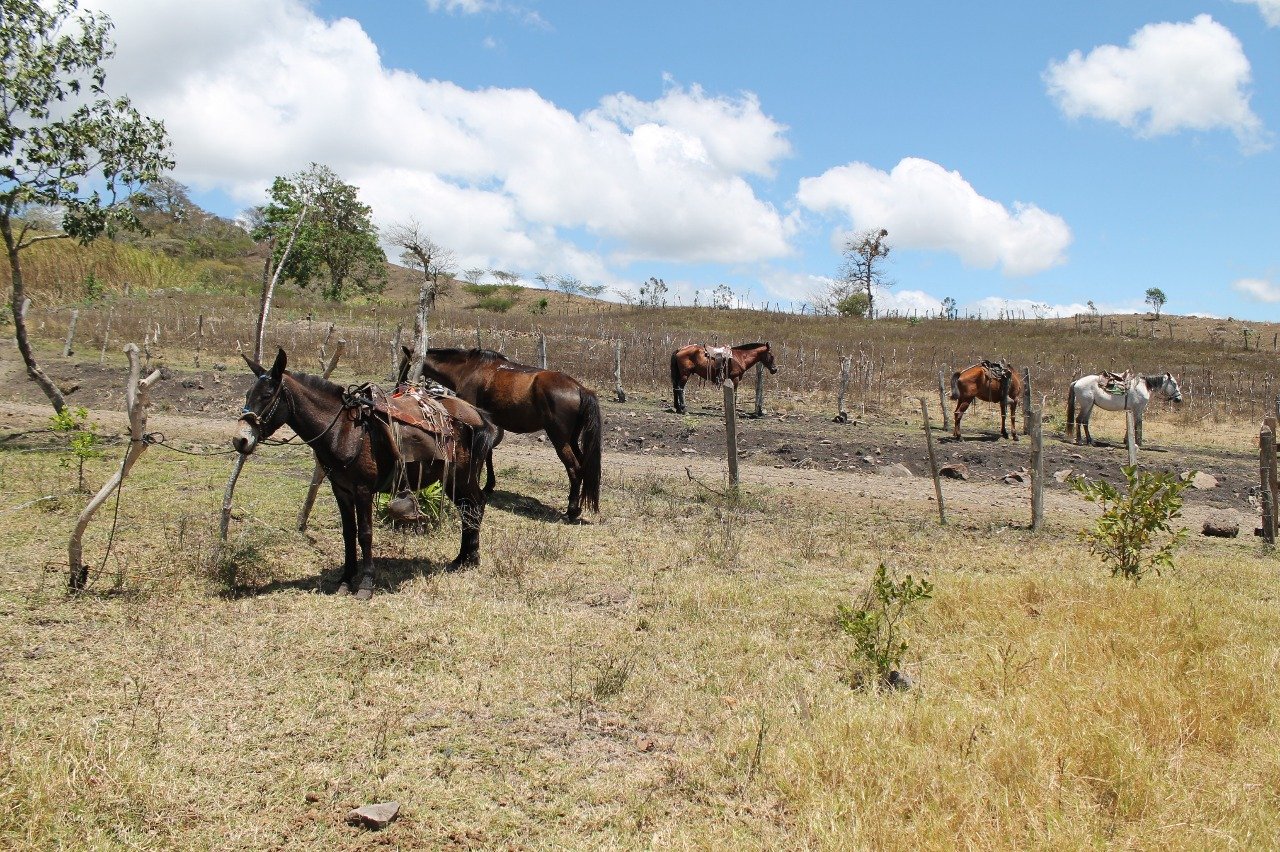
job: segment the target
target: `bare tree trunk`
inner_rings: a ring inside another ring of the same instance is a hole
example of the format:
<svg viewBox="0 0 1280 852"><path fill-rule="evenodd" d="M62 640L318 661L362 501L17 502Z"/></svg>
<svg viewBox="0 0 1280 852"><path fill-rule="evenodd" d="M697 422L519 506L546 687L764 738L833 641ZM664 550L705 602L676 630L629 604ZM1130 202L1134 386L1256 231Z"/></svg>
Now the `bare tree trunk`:
<svg viewBox="0 0 1280 852"><path fill-rule="evenodd" d="M78 516L68 547L70 573L69 586L73 591L84 588L87 581L88 567L82 563L83 554L82 537L93 515L119 486L134 464L148 446L143 439L146 431L149 390L162 377L157 370L144 379L139 380L138 346L130 343L125 350L129 360L130 370L126 393L126 408L130 425L130 443L121 467L85 507Z"/></svg>
<svg viewBox="0 0 1280 852"><path fill-rule="evenodd" d="M312 509L320 486L326 477L325 470L320 464L316 463L306 497L299 513L298 520L298 532L305 532ZM329 379L339 360L344 350L346 341L339 337L332 356L323 367L323 378Z"/></svg>
<svg viewBox="0 0 1280 852"><path fill-rule="evenodd" d="M15 324L15 339L29 376L41 388L58 414L66 409L66 401L61 391L37 363L29 341L25 320L29 300L25 295L25 291L18 246L15 240L8 215L0 216L0 232L4 239L11 271L12 289L11 307Z"/></svg>
<svg viewBox="0 0 1280 852"><path fill-rule="evenodd" d="M263 341L267 320L271 306L275 288L307 213L307 205L303 204L286 248L269 281L267 277L267 269L269 269L273 252L269 253L264 270L264 283L259 317L255 333L253 360L259 364L262 359ZM234 482L230 484L234 487Z"/></svg>
<svg viewBox="0 0 1280 852"><path fill-rule="evenodd" d="M424 270L423 280L420 286L414 328L414 351L408 378L411 382L420 378L429 346L428 319L433 300L434 287L430 275Z"/></svg>

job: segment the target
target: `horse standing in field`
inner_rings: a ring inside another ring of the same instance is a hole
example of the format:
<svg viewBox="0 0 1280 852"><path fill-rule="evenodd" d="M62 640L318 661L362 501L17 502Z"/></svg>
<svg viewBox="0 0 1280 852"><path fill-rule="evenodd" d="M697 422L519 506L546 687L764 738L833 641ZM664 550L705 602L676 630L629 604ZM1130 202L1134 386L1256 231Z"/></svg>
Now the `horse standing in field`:
<svg viewBox="0 0 1280 852"><path fill-rule="evenodd" d="M1085 442L1091 446L1094 442L1089 431L1089 421L1094 405L1110 411L1132 410L1134 418L1134 440L1137 445L1142 445L1142 430L1143 414L1154 394L1159 393L1166 399L1175 403L1182 402L1182 395L1178 384L1172 375L1167 372L1161 375L1144 375L1130 380L1122 386L1122 392L1114 393L1107 390L1103 377L1096 374L1083 376L1071 384L1068 396L1067 421L1067 438L1071 439L1074 428L1074 443L1081 444L1081 431L1083 427Z"/></svg>
<svg viewBox="0 0 1280 852"><path fill-rule="evenodd" d="M1014 426L1012 438L1018 440L1016 414L1019 401L1023 393L1023 381L1017 371L1009 365L984 361L952 374L950 399L957 401L954 412L953 438L960 439L960 424L963 416L974 399L1000 403L1001 412L1001 437L1010 438L1005 418Z"/></svg>
<svg viewBox="0 0 1280 852"><path fill-rule="evenodd" d="M597 395L566 373L536 368L512 361L497 352L481 349L434 348L428 350L421 376L446 386L472 404L485 410L502 429L518 433L545 431L567 472L570 488L566 518L574 521L581 516L583 502L594 512L598 512L602 464L602 418ZM493 464L489 458L486 491L491 492L494 486Z"/></svg>
<svg viewBox="0 0 1280 852"><path fill-rule="evenodd" d="M406 487L416 491L439 480L460 514L462 528L461 549L447 570L479 564L479 531L487 499L479 481L480 472L502 434L485 413L458 398L442 397L425 403L405 397L387 398L374 388L365 394L349 391L319 376L286 372L287 356L282 348L269 371L246 356L245 360L256 378L246 397L233 447L247 456L286 423L314 452L316 460L326 473L339 507L344 543L344 567L338 593L346 593L358 585L357 598L367 600L373 592L372 534L374 493L392 493ZM362 557L357 585L356 543L358 538Z"/></svg>
<svg viewBox="0 0 1280 852"><path fill-rule="evenodd" d="M768 342L742 344L731 347L710 347L703 344L689 344L674 351L671 356L670 368L675 412L685 414L684 389L690 376L697 375L706 380L721 384L728 380L736 387L742 376L757 363L762 363L773 375L778 371Z"/></svg>

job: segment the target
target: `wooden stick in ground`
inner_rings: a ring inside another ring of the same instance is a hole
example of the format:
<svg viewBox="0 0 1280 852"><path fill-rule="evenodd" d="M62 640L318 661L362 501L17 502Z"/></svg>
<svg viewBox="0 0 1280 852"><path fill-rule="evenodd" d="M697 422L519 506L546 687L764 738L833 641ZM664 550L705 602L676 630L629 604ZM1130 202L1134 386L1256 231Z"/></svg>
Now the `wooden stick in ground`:
<svg viewBox="0 0 1280 852"><path fill-rule="evenodd" d="M264 273L263 289L259 313L255 330L253 358L254 362L260 362L262 357L263 344L268 316L271 308L274 293L286 261L293 247L308 210L308 205L303 203L285 249L269 280ZM263 272L271 263L269 258ZM271 246L274 250L274 240Z"/></svg>
<svg viewBox="0 0 1280 852"><path fill-rule="evenodd" d="M847 390L850 378L851 364L852 361L851 356L845 356L841 361L841 366L840 385L838 395L838 411L835 421L843 423L848 422L849 417L846 405L847 394Z"/></svg>
<svg viewBox="0 0 1280 852"><path fill-rule="evenodd" d="M1259 443L1259 459L1262 511L1262 536L1267 544L1274 544L1276 539L1275 516L1275 495L1271 488L1271 470L1275 456L1275 434L1265 426L1260 430Z"/></svg>
<svg viewBox="0 0 1280 852"><path fill-rule="evenodd" d="M1136 466L1137 462L1137 450L1134 413L1131 409L1126 409L1126 441L1129 466Z"/></svg>
<svg viewBox="0 0 1280 852"><path fill-rule="evenodd" d="M724 412L726 428L727 455L729 475L729 485L732 490L737 490L739 483L736 424L736 389L732 381L726 381L723 386L724 394Z"/></svg>
<svg viewBox="0 0 1280 852"><path fill-rule="evenodd" d="M924 397L919 397L928 455L938 508L939 516L941 525L946 525L946 520L944 502L941 486L939 470L938 468L927 407L927 403Z"/></svg>
<svg viewBox="0 0 1280 852"><path fill-rule="evenodd" d="M234 489L248 456L242 453L237 455L232 471L224 490L224 496L221 509L220 528L220 540L225 542L228 536Z"/></svg>
<svg viewBox="0 0 1280 852"><path fill-rule="evenodd" d="M938 374L938 387L940 406L940 416L942 428L945 433L949 425L949 413L946 402L947 400L947 384L946 371L940 371Z"/></svg>
<svg viewBox="0 0 1280 852"><path fill-rule="evenodd" d="M317 463L314 468L312 478L298 517L298 532L305 532L314 503L320 486L326 478L326 474L322 466ZM346 341L340 337L336 344L332 356L324 366L322 374L323 378L329 379L345 348Z"/></svg>
<svg viewBox="0 0 1280 852"><path fill-rule="evenodd" d="M1044 512L1044 469L1042 408L1030 411L1029 423L1030 427L1029 434L1032 450L1031 470L1032 480L1031 509L1031 531L1039 531L1043 528Z"/></svg>
<svg viewBox="0 0 1280 852"><path fill-rule="evenodd" d="M755 408L754 413L756 417L762 417L764 413L763 407L764 393L764 369L763 364L757 362L756 369L755 394Z"/></svg>
<svg viewBox="0 0 1280 852"><path fill-rule="evenodd" d="M545 334L539 331L538 353L539 363L539 367L544 370L548 368L547 355L547 347Z"/></svg>
<svg viewBox="0 0 1280 852"><path fill-rule="evenodd" d="M111 327L113 316L113 310L109 310L106 321L99 361L99 365L103 365L105 358L105 353L107 349Z"/></svg>
<svg viewBox="0 0 1280 852"><path fill-rule="evenodd" d="M194 366L199 368L202 345L205 316L201 313L198 317L194 362Z"/></svg>
<svg viewBox="0 0 1280 852"><path fill-rule="evenodd" d="M73 344L79 313L78 309L73 309L70 316L69 328L65 343L63 357L70 357L73 353Z"/></svg>
<svg viewBox="0 0 1280 852"><path fill-rule="evenodd" d="M1031 391L1031 380L1029 368L1024 367L1022 371L1023 385L1023 391L1021 403L1023 407L1023 435L1030 435L1031 423L1031 402L1032 398Z"/></svg>
<svg viewBox="0 0 1280 852"><path fill-rule="evenodd" d="M626 394L622 384L622 341L618 338L615 342L615 367L614 371L615 385L615 397L617 402L622 403L626 403Z"/></svg>
<svg viewBox="0 0 1280 852"><path fill-rule="evenodd" d="M83 589L88 580L88 566L83 563L83 534L94 514L120 485L138 459L148 446L144 441L146 430L150 388L161 378L160 372L156 371L140 381L139 351L137 346L131 343L124 349L129 361L129 376L126 391L126 406L130 427L130 443L121 467L103 486L79 514L68 545L68 553L70 573L69 586L73 591Z"/></svg>

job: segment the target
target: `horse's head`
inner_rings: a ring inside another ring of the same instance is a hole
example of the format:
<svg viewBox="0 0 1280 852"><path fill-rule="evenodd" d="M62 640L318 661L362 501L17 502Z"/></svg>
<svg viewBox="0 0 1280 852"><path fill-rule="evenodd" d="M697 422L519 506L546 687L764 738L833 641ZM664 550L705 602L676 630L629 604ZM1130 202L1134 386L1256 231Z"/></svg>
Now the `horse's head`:
<svg viewBox="0 0 1280 852"><path fill-rule="evenodd" d="M759 360L767 368L771 374L777 374L777 367L775 363L774 355L768 343L766 342Z"/></svg>
<svg viewBox="0 0 1280 852"><path fill-rule="evenodd" d="M1167 372L1164 376L1164 383L1163 387L1166 398L1175 403L1182 403L1182 395L1178 384L1171 374Z"/></svg>
<svg viewBox="0 0 1280 852"><path fill-rule="evenodd" d="M270 436L283 425L288 416L289 404L283 381L287 359L284 349L280 349L271 370L267 370L258 363L244 355L247 364L257 379L248 391L240 419L241 428L232 442L234 450L247 455L254 451L259 442Z"/></svg>

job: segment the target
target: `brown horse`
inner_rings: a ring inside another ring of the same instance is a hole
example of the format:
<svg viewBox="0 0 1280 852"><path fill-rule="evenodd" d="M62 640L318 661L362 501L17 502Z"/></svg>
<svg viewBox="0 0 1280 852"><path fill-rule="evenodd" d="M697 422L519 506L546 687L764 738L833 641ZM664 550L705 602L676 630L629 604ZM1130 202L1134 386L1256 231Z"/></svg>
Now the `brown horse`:
<svg viewBox="0 0 1280 852"><path fill-rule="evenodd" d="M1023 392L1023 382L1018 372L1012 367L985 361L952 374L950 399L958 400L954 414L954 438L960 439L960 425L963 415L974 399L1000 403L1001 410L1001 437L1009 438L1010 434L1006 424L1006 414L1009 422L1014 424L1012 439L1018 440L1016 421L1017 408Z"/></svg>
<svg viewBox="0 0 1280 852"><path fill-rule="evenodd" d="M769 342L741 344L733 347L709 347L704 344L689 344L674 351L671 356L670 368L675 412L685 414L684 389L690 376L695 375L718 384L730 380L736 387L742 376L759 361L774 375L777 370Z"/></svg>
<svg viewBox="0 0 1280 852"><path fill-rule="evenodd" d="M602 418L597 395L566 373L536 368L515 362L494 351L479 349L434 348L428 350L421 375L454 390L460 397L485 410L500 428L518 433L545 431L568 473L570 488L566 518L576 521L581 515L583 501L591 511L598 512L602 462ZM491 491L494 483L492 460L488 459L487 491Z"/></svg>
<svg viewBox="0 0 1280 852"><path fill-rule="evenodd" d="M281 349L270 370L245 357L256 379L247 394L239 433L232 443L237 452L248 454L286 423L314 451L317 463L325 470L339 507L344 541L344 567L339 593L347 593L357 581L356 538L363 555L357 597L367 601L373 590L372 538L374 494L395 492L406 486L417 489L441 480L460 515L462 527L461 549L447 570L478 564L480 528L487 498L479 483L480 471L502 433L485 414L462 400L445 397L430 414L413 401L352 393L319 376L286 372L287 355Z"/></svg>

